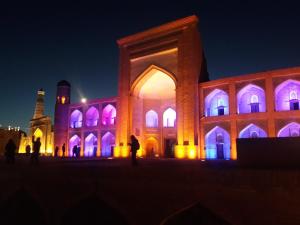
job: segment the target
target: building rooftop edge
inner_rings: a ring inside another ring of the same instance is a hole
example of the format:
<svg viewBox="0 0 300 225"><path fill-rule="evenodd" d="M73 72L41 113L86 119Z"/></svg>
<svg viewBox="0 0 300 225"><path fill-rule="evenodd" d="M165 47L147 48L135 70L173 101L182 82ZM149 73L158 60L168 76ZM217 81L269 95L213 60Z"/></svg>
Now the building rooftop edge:
<svg viewBox="0 0 300 225"><path fill-rule="evenodd" d="M278 76L291 75L297 73L299 73L300 75L300 66L295 66L297 67L290 67L264 71L246 74L239 75L235 76L231 76L225 77L218 79L208 81L199 83L199 86L205 86L210 84L214 85L215 83L226 82L231 82L232 80L237 82L242 81L244 81L248 79L260 79L261 77L269 75L274 76Z"/></svg>
<svg viewBox="0 0 300 225"><path fill-rule="evenodd" d="M159 26L154 27L144 31L118 39L117 42L119 46L125 45L134 42L141 40L142 40L147 37L148 38L151 36L161 33L162 33L175 29L179 29L177 28L183 27L189 24L198 23L199 20L197 16L196 15L193 15L183 18L170 22L164 24Z"/></svg>

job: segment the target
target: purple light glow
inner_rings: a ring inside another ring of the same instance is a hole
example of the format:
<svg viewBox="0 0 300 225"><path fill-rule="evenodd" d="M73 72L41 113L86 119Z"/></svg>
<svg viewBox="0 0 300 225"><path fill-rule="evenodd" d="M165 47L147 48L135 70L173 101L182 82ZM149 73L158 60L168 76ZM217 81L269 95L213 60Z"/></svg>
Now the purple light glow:
<svg viewBox="0 0 300 225"><path fill-rule="evenodd" d="M146 115L146 127L153 128L159 127L158 126L158 115L155 111L151 110L147 112Z"/></svg>
<svg viewBox="0 0 300 225"><path fill-rule="evenodd" d="M256 85L250 84L249 84L243 88L238 92L237 97L237 110L238 114L250 113L253 112L264 112L266 111L265 92L262 88ZM257 110L253 111L253 109L251 109L251 104L256 104L258 103Z"/></svg>
<svg viewBox="0 0 300 225"><path fill-rule="evenodd" d="M116 111L115 107L110 104L109 104L103 109L102 116L102 124L105 125L113 125L115 124L116 116Z"/></svg>
<svg viewBox="0 0 300 225"><path fill-rule="evenodd" d="M223 107L224 111L223 110L223 115L228 115L229 113L229 106L228 95L225 91L218 89L214 89L210 94L206 96L205 101L205 116L218 116L220 113L219 108L222 107Z"/></svg>
<svg viewBox="0 0 300 225"><path fill-rule="evenodd" d="M69 156L73 156L73 148L76 144L79 148L81 144L81 140L78 135L73 135L71 139L70 137L69 144Z"/></svg>
<svg viewBox="0 0 300 225"><path fill-rule="evenodd" d="M113 154L113 148L115 145L115 137L112 133L108 132L106 132L103 136L101 140L101 156L106 157L111 157Z"/></svg>
<svg viewBox="0 0 300 225"><path fill-rule="evenodd" d="M93 106L91 107L90 107L86 113L86 126L90 127L93 126L97 126L98 124L99 117L99 113L97 109Z"/></svg>
<svg viewBox="0 0 300 225"><path fill-rule="evenodd" d="M279 131L277 136L280 137L296 137L300 136L300 124L295 122L292 122L288 124L281 129Z"/></svg>
<svg viewBox="0 0 300 225"><path fill-rule="evenodd" d="M166 127L175 127L176 116L176 112L172 108L168 108L163 114L163 126Z"/></svg>
<svg viewBox="0 0 300 225"><path fill-rule="evenodd" d="M253 124L250 124L247 126L240 132L239 137L240 138L260 138L267 137L267 133L261 128Z"/></svg>
<svg viewBox="0 0 300 225"><path fill-rule="evenodd" d="M290 100L299 101L298 97L300 92L300 82L296 80L292 80L290 79L283 82L275 88L275 103L276 111L289 111L290 109Z"/></svg>
<svg viewBox="0 0 300 225"><path fill-rule="evenodd" d="M214 128L205 135L205 140L206 158L209 159L230 159L230 137L228 132L222 128L218 126Z"/></svg>
<svg viewBox="0 0 300 225"><path fill-rule="evenodd" d="M90 133L85 139L85 145L84 152L84 156L88 157L95 156L96 156L97 146L97 137L92 133Z"/></svg>
<svg viewBox="0 0 300 225"><path fill-rule="evenodd" d="M73 128L78 128L82 127L82 121L83 115L82 117L82 112L76 109L76 110L73 111L70 117L70 127Z"/></svg>

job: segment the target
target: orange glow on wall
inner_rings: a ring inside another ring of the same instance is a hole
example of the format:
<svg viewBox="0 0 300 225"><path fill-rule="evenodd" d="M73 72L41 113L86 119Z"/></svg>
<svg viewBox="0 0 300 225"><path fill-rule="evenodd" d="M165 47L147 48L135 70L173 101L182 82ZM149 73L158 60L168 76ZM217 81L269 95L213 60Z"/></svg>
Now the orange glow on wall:
<svg viewBox="0 0 300 225"><path fill-rule="evenodd" d="M120 158L121 152L121 146L115 146L114 149L114 157L118 158L119 156Z"/></svg>
<svg viewBox="0 0 300 225"><path fill-rule="evenodd" d="M185 151L184 146L180 145L176 145L178 146L175 146L175 157L180 159L185 158Z"/></svg>
<svg viewBox="0 0 300 225"><path fill-rule="evenodd" d="M188 146L188 158L191 159L196 159L197 155L196 151L196 147L194 146Z"/></svg>
<svg viewBox="0 0 300 225"><path fill-rule="evenodd" d="M123 146L121 150L121 155L124 159L125 158L129 156L129 146Z"/></svg>

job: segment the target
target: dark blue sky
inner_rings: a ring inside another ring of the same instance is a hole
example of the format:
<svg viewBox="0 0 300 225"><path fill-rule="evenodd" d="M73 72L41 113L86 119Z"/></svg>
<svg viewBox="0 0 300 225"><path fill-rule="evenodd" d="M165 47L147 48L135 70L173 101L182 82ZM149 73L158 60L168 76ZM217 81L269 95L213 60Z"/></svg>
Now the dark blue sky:
<svg viewBox="0 0 300 225"><path fill-rule="evenodd" d="M46 91L46 114L53 116L56 86L57 81L64 79L69 80L72 85L72 102L79 101L80 95L90 98L97 98L113 96L117 95L118 56L117 39L164 23L190 15L195 13L200 19L199 29L201 33L211 79L287 67L300 66L300 18L299 7L296 0L275 1L251 0L236 1L231 0L223 1L219 0L151 1L143 1L99 1L92 3L86 1L79 3L30 2L19 4L13 2L8 5L1 5L0 14L0 90L1 102L0 123L4 126L10 125L19 126L26 130L29 120L33 114L37 89L43 87Z"/></svg>

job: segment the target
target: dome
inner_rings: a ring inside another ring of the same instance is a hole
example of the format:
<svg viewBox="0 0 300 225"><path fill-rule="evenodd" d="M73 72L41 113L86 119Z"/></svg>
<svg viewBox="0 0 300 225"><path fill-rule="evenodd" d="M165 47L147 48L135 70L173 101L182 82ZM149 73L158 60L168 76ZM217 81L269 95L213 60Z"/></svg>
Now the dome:
<svg viewBox="0 0 300 225"><path fill-rule="evenodd" d="M70 87L71 86L69 82L65 80L62 80L58 82L57 85L58 86L66 86Z"/></svg>

